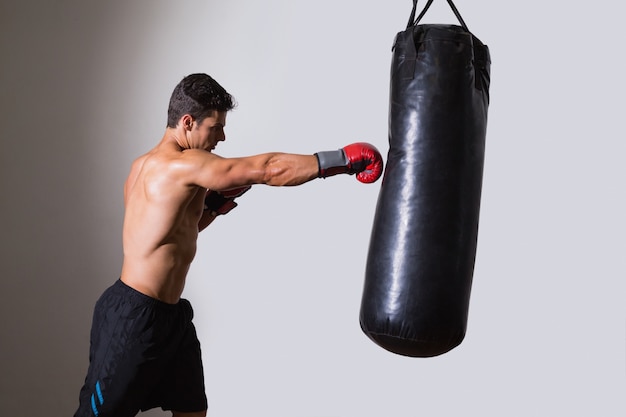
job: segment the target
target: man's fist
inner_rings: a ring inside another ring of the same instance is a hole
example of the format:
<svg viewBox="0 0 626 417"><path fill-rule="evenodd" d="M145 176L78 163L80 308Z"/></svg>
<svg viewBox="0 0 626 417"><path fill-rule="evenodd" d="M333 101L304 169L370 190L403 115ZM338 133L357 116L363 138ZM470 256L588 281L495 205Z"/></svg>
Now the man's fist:
<svg viewBox="0 0 626 417"><path fill-rule="evenodd" d="M209 211L216 215L224 215L237 206L237 204L234 199L241 196L251 188L251 185L223 191L208 190L205 197L204 208L205 211Z"/></svg>
<svg viewBox="0 0 626 417"><path fill-rule="evenodd" d="M375 182L382 174L383 170L383 163L381 154L373 145L363 142L359 142L347 146L340 150L319 152L315 154L318 160L319 170L318 177L324 178L339 174L357 174L356 177L360 182L367 183Z"/></svg>

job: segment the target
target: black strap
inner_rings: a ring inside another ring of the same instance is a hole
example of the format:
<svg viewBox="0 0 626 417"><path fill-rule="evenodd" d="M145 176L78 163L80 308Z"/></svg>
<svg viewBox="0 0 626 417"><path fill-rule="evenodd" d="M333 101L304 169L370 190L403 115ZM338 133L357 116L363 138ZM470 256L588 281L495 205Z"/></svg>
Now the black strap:
<svg viewBox="0 0 626 417"><path fill-rule="evenodd" d="M413 0L413 5L407 28L417 25L431 5L434 0L428 0L424 8L421 12L417 18L415 18L417 4L418 0ZM455 5L453 4L452 0L446 0L452 9L459 22L465 31L470 32L467 26L463 20Z"/></svg>

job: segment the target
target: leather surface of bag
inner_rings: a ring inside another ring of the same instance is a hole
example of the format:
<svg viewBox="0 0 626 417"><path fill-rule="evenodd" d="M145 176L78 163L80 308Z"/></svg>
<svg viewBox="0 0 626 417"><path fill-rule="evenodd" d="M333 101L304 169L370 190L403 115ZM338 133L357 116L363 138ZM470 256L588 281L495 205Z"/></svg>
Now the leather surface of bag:
<svg viewBox="0 0 626 417"><path fill-rule="evenodd" d="M419 17L414 20L417 1L415 0L407 29L396 35L392 51L389 118L389 148L387 162L377 203L368 253L360 315L360 325L365 334L378 345L391 352L412 357L430 357L446 353L461 343L466 333L477 241L489 98L490 70L489 48L470 32L452 2L447 0L462 25L432 24L417 24L433 1L429 0Z"/></svg>

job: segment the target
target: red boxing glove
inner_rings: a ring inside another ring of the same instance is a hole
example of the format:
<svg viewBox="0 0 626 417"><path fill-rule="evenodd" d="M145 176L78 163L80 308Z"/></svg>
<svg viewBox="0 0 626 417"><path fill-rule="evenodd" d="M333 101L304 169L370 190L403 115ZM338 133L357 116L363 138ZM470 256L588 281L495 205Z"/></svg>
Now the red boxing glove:
<svg viewBox="0 0 626 417"><path fill-rule="evenodd" d="M318 177L324 178L339 174L355 174L358 181L365 183L373 183L382 175L383 169L383 165L382 156L375 146L363 142L359 142L347 146L342 149L331 151L319 152L315 154L318 160L319 170Z"/></svg>
<svg viewBox="0 0 626 417"><path fill-rule="evenodd" d="M216 215L223 215L227 213L237 206L237 204L234 199L241 196L251 188L251 185L223 191L208 190L205 197L204 208L205 211L210 211Z"/></svg>

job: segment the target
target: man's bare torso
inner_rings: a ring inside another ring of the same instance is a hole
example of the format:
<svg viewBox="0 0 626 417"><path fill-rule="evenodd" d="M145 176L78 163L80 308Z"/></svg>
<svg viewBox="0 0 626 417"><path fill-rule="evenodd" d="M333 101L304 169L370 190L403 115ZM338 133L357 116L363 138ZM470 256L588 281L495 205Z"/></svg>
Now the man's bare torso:
<svg viewBox="0 0 626 417"><path fill-rule="evenodd" d="M125 213L123 233L124 261L121 276L123 282L142 293L168 303L177 303L183 291L188 270L195 255L198 233L216 218L211 211L204 212L204 201L207 189L224 190L255 184L264 184L276 186L298 185L318 177L319 169L317 157L313 155L300 155L275 152L240 158L222 158L210 152L225 138L223 129L226 122L226 112L216 111L199 122L195 121L187 114L183 115L175 128L168 128L161 142L151 151L137 159L133 164L125 186Z"/></svg>
<svg viewBox="0 0 626 417"><path fill-rule="evenodd" d="M124 260L121 278L126 284L147 295L168 303L176 303L180 299L189 267L196 253L196 243L198 235L198 224L203 212L206 189L186 184L177 171L176 161L182 153L179 147L171 143L162 143L154 149L136 160L133 164L125 185L125 213L123 231Z"/></svg>

